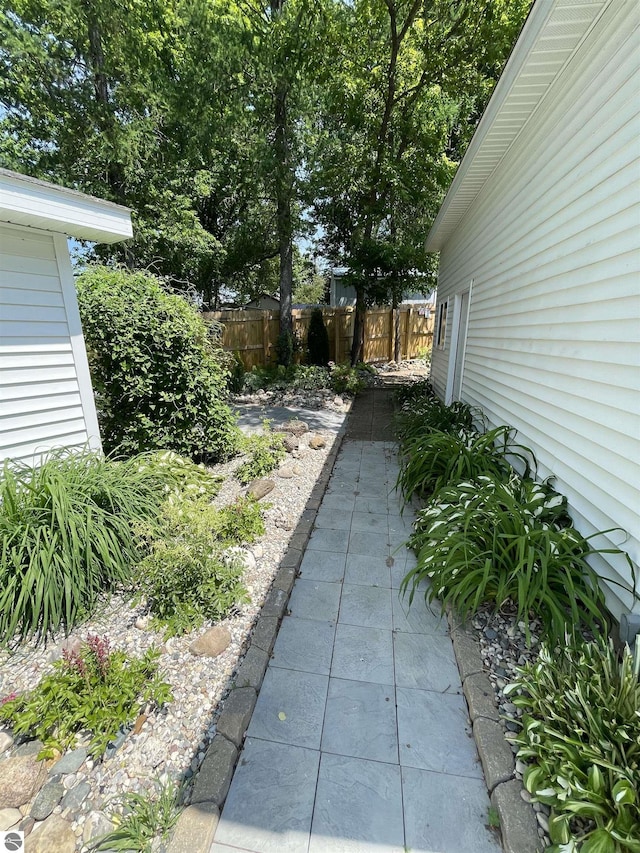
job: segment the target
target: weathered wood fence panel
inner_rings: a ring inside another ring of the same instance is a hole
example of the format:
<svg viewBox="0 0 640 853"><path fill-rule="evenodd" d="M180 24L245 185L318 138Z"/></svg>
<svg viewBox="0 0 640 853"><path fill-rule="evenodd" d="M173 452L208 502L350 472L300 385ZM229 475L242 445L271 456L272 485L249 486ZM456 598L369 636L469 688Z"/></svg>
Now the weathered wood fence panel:
<svg viewBox="0 0 640 853"><path fill-rule="evenodd" d="M239 309L204 313L205 319L214 319L223 325L222 345L225 349L237 352L246 369L275 362L277 341L279 330L279 311ZM396 317L392 308L375 308L367 311L365 317L365 341L363 361L370 363L392 360L394 356ZM431 347L434 323L433 316L425 316L412 306L397 308L401 359L415 358ZM323 315L329 338L331 359L337 363L349 361L353 334L355 309L351 307L334 307L323 306ZM306 341L312 309L293 309L294 332L303 345Z"/></svg>

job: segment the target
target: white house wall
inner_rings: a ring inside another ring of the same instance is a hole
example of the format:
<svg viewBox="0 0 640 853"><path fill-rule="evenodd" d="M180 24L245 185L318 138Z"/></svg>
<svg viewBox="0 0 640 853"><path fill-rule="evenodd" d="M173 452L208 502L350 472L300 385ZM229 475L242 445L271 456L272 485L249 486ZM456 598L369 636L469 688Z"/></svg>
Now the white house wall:
<svg viewBox="0 0 640 853"><path fill-rule="evenodd" d="M583 533L612 528L623 528L593 542L602 547L610 543L623 546L638 567L640 560L640 440L639 413L640 369L639 132L640 87L637 14L629 15L630 4L613 3L564 69L443 248L440 260L438 303L449 300L445 349L433 349L432 378L438 394L446 396L449 372L455 297L473 282L461 398L482 408L493 424L513 424L521 442L536 451L542 477L555 475L557 488L568 496L574 520ZM593 562L602 575L629 583L631 572L621 559L610 557ZM611 585L605 592L614 615L633 605L632 598Z"/></svg>
<svg viewBox="0 0 640 853"><path fill-rule="evenodd" d="M0 225L0 459L11 458L28 462L37 461L45 450L56 447L83 445L88 442L95 447L100 447L98 427L65 236Z"/></svg>

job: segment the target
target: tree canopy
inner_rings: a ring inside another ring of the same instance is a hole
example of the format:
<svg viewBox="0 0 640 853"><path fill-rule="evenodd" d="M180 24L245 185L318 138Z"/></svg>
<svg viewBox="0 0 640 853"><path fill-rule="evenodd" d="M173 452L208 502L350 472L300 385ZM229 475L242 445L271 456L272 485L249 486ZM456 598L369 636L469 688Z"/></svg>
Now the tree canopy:
<svg viewBox="0 0 640 853"><path fill-rule="evenodd" d="M5 0L0 25L0 165L129 205L133 211L135 237L127 243L93 250L100 259L122 261L132 268L146 268L198 293L205 304L216 306L222 292L235 291L244 300L276 283L286 315L296 277L296 240L319 233L326 261L349 266L360 304L399 299L403 291L433 286L433 261L424 251L425 235L528 11L530 0L128 0Z"/></svg>

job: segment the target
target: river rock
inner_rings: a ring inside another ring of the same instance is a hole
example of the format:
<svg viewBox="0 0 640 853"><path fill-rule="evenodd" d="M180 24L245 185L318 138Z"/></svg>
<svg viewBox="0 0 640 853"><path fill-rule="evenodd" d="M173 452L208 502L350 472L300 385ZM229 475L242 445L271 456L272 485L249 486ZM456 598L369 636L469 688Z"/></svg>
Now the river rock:
<svg viewBox="0 0 640 853"><path fill-rule="evenodd" d="M59 774L64 775L74 773L78 771L87 758L88 753L86 748L82 747L65 754L51 767L50 775L55 775Z"/></svg>
<svg viewBox="0 0 640 853"><path fill-rule="evenodd" d="M87 798L91 792L91 785L87 782L81 782L67 792L61 804L63 809L68 809L77 810Z"/></svg>
<svg viewBox="0 0 640 853"><path fill-rule="evenodd" d="M286 467L278 470L278 476L283 479L290 479L295 476L293 470L290 468Z"/></svg>
<svg viewBox="0 0 640 853"><path fill-rule="evenodd" d="M310 437L308 444L310 448L316 450L324 448L326 445L326 439L319 435L315 434Z"/></svg>
<svg viewBox="0 0 640 853"><path fill-rule="evenodd" d="M49 782L39 792L31 809L30 813L34 820L40 821L44 820L49 816L60 801L65 793L65 789L63 785L58 782Z"/></svg>
<svg viewBox="0 0 640 853"><path fill-rule="evenodd" d="M275 481L268 479L262 478L253 481L248 487L247 494L257 500L259 500L271 492L275 487Z"/></svg>
<svg viewBox="0 0 640 853"><path fill-rule="evenodd" d="M4 808L0 810L0 831L5 831L22 820L22 815L18 808Z"/></svg>
<svg viewBox="0 0 640 853"><path fill-rule="evenodd" d="M7 732L0 732L0 753L3 753L7 750L12 746L14 741L12 736Z"/></svg>
<svg viewBox="0 0 640 853"><path fill-rule="evenodd" d="M280 430L298 437L309 431L309 426L303 421L295 419L284 422L280 428Z"/></svg>
<svg viewBox="0 0 640 853"><path fill-rule="evenodd" d="M291 434L287 434L283 440L283 445L285 449L288 453L292 453L298 450L299 446L299 440L297 436Z"/></svg>
<svg viewBox="0 0 640 853"><path fill-rule="evenodd" d="M43 784L47 774L47 768L45 762L36 760L35 755L23 755L11 757L2 763L2 773L0 773L0 808L17 808L30 800Z"/></svg>
<svg viewBox="0 0 640 853"><path fill-rule="evenodd" d="M92 812L87 817L84 825L83 836L83 841L87 844L93 839L112 831L113 825L106 815L101 812ZM75 849L75 837L74 839L74 851Z"/></svg>
<svg viewBox="0 0 640 853"><path fill-rule="evenodd" d="M226 650L231 642L231 634L226 628L219 626L214 626L208 630L194 641L189 647L189 651L195 656L216 657Z"/></svg>
<svg viewBox="0 0 640 853"><path fill-rule="evenodd" d="M74 853L76 848L76 839L70 823L57 815L52 815L35 829L28 837L25 844L26 853L64 853Z"/></svg>

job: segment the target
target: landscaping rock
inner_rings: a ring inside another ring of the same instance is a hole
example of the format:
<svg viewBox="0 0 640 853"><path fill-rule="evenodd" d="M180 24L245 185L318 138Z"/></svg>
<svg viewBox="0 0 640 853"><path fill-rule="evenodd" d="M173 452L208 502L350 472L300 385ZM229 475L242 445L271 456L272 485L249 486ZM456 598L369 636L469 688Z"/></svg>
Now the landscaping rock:
<svg viewBox="0 0 640 853"><path fill-rule="evenodd" d="M49 772L50 776L59 774L63 775L76 773L85 762L88 754L86 748L82 747L65 754L52 766Z"/></svg>
<svg viewBox="0 0 640 853"><path fill-rule="evenodd" d="M34 819L30 815L21 821L18 827L18 829L24 833L25 838L30 835L34 828L36 823Z"/></svg>
<svg viewBox="0 0 640 853"><path fill-rule="evenodd" d="M474 722L479 716L498 721L499 717L494 689L485 673L477 673L466 678L463 685L463 690L469 709L470 718Z"/></svg>
<svg viewBox="0 0 640 853"><path fill-rule="evenodd" d="M86 782L82 782L67 792L62 801L61 805L63 809L69 808L73 810L78 809L91 793L91 786Z"/></svg>
<svg viewBox="0 0 640 853"><path fill-rule="evenodd" d="M278 630L278 619L274 617L269 617L261 616L257 622L252 635L252 644L264 650L267 654L271 654L274 645Z"/></svg>
<svg viewBox="0 0 640 853"><path fill-rule="evenodd" d="M262 616L281 618L284 614L289 596L283 590L277 589L272 589L266 597L262 610Z"/></svg>
<svg viewBox="0 0 640 853"><path fill-rule="evenodd" d="M4 808L0 810L0 831L5 831L22 820L22 815L18 808Z"/></svg>
<svg viewBox="0 0 640 853"><path fill-rule="evenodd" d="M283 441L283 445L285 449L288 453L292 453L298 450L299 446L299 441L298 437L294 435L289 434L284 437Z"/></svg>
<svg viewBox="0 0 640 853"><path fill-rule="evenodd" d="M219 820L219 808L212 803L199 803L187 807L180 815L174 834L167 847L167 853L194 853L194 851L208 851L213 843L213 839Z"/></svg>
<svg viewBox="0 0 640 853"><path fill-rule="evenodd" d="M14 741L13 737L7 732L0 732L0 753L3 753L7 750L13 745Z"/></svg>
<svg viewBox="0 0 640 853"><path fill-rule="evenodd" d="M326 439L319 435L314 434L310 438L308 444L310 448L315 450L324 448L326 445Z"/></svg>
<svg viewBox="0 0 640 853"><path fill-rule="evenodd" d="M40 753L40 751L44 748L44 744L39 739L34 739L22 743L14 750L13 757L34 756Z"/></svg>
<svg viewBox="0 0 640 853"><path fill-rule="evenodd" d="M282 479L290 479L295 476L293 470L290 468L286 467L279 470L276 475Z"/></svg>
<svg viewBox="0 0 640 853"><path fill-rule="evenodd" d="M496 787L491 796L491 803L498 813L500 823L504 853L538 853L539 843L535 814L530 804L525 803L520 796L521 786L517 780L501 783Z"/></svg>
<svg viewBox="0 0 640 853"><path fill-rule="evenodd" d="M41 787L47 775L47 768L45 762L36 760L35 755L13 756L2 763L2 772L0 776L0 809L9 808L17 808L30 800Z"/></svg>
<svg viewBox="0 0 640 853"><path fill-rule="evenodd" d="M87 844L93 839L110 832L113 828L113 824L106 815L101 812L93 812L88 815L84 825L83 836L83 841ZM74 850L75 848L75 838L74 840Z"/></svg>
<svg viewBox="0 0 640 853"><path fill-rule="evenodd" d="M499 722L482 717L478 717L473 726L473 731L482 765L487 786L490 793L499 783L510 780L514 773L514 763L513 754L508 744L504 738L503 729Z"/></svg>
<svg viewBox="0 0 640 853"><path fill-rule="evenodd" d="M58 815L52 815L35 829L27 838L25 848L26 853L70 853L74 853L76 846L76 838L70 823L65 820Z"/></svg>
<svg viewBox="0 0 640 853"><path fill-rule="evenodd" d="M252 644L239 668L236 680L236 688L252 687L256 690L260 689L269 660L269 656L267 652Z"/></svg>
<svg viewBox="0 0 640 853"><path fill-rule="evenodd" d="M59 803L65 793L65 789L63 785L58 782L49 782L39 792L31 809L30 813L34 820L39 821L45 820Z"/></svg>
<svg viewBox="0 0 640 853"><path fill-rule="evenodd" d="M193 655L197 656L216 657L226 650L231 642L231 634L225 627L215 626L208 630L198 638L189 646L189 650Z"/></svg>
<svg viewBox="0 0 640 853"><path fill-rule="evenodd" d="M283 423L279 430L283 432L291 434L298 437L309 431L309 427L308 424L300 420L290 420Z"/></svg>
<svg viewBox="0 0 640 853"><path fill-rule="evenodd" d="M263 478L252 481L247 490L247 494L257 500L261 499L270 493L275 487L275 482L272 480Z"/></svg>

